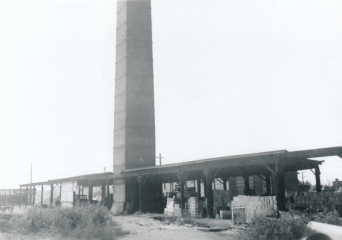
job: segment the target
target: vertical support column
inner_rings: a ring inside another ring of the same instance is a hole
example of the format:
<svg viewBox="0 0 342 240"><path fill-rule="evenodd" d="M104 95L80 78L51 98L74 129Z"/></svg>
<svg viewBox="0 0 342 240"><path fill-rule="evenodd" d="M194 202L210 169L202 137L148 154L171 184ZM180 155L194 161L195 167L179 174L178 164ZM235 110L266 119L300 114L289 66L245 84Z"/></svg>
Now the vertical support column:
<svg viewBox="0 0 342 240"><path fill-rule="evenodd" d="M77 206L76 205L76 193L77 192L73 191L73 207Z"/></svg>
<svg viewBox="0 0 342 240"><path fill-rule="evenodd" d="M43 205L43 195L44 187L45 186L41 185L41 205Z"/></svg>
<svg viewBox="0 0 342 240"><path fill-rule="evenodd" d="M277 206L279 211L284 211L286 210L286 206L285 187L284 168L284 164L283 160L285 160L281 158L276 160L276 174L277 172L276 179L276 188Z"/></svg>
<svg viewBox="0 0 342 240"><path fill-rule="evenodd" d="M28 187L26 184L25 198L25 208L27 208L28 194Z"/></svg>
<svg viewBox="0 0 342 240"><path fill-rule="evenodd" d="M5 190L5 201L6 207L8 205L7 200L7 190Z"/></svg>
<svg viewBox="0 0 342 240"><path fill-rule="evenodd" d="M207 205L207 218L213 218L213 199L212 184L212 180L213 180L210 175L210 171L207 171L206 178L206 187Z"/></svg>
<svg viewBox="0 0 342 240"><path fill-rule="evenodd" d="M32 203L33 201L33 208L35 204L36 190L35 185L33 188L33 192L32 196L33 200Z"/></svg>
<svg viewBox="0 0 342 240"><path fill-rule="evenodd" d="M187 178L187 176L185 172L184 172L180 169L176 175L178 177L180 186L181 194L181 213L183 217L183 213L185 209L185 205L184 190L184 186L186 182Z"/></svg>
<svg viewBox="0 0 342 240"><path fill-rule="evenodd" d="M201 181L200 180L196 180L197 188L197 197L200 198L201 196Z"/></svg>
<svg viewBox="0 0 342 240"><path fill-rule="evenodd" d="M320 170L318 164L315 168L315 172L316 184L316 190L317 192L321 192L321 187L320 174Z"/></svg>
<svg viewBox="0 0 342 240"><path fill-rule="evenodd" d="M249 190L249 176L243 176L243 177L245 180L245 190Z"/></svg>
<svg viewBox="0 0 342 240"><path fill-rule="evenodd" d="M30 184L29 195L29 206L32 202L32 187Z"/></svg>
<svg viewBox="0 0 342 240"><path fill-rule="evenodd" d="M62 201L61 197L62 193L62 183L59 183L60 192L59 197L60 203L62 206Z"/></svg>
<svg viewBox="0 0 342 240"><path fill-rule="evenodd" d="M107 190L106 189L107 197L107 207L109 211L110 209L110 201L109 197L110 199L109 185L108 180L107 182L107 186L106 184Z"/></svg>
<svg viewBox="0 0 342 240"><path fill-rule="evenodd" d="M106 186L104 183L101 187L101 201L103 205L104 203L105 196L106 194L105 195L106 190Z"/></svg>
<svg viewBox="0 0 342 240"><path fill-rule="evenodd" d="M89 185L89 192L88 197L89 199L89 203L92 203L93 195L93 186L91 185Z"/></svg>
<svg viewBox="0 0 342 240"><path fill-rule="evenodd" d="M213 212L214 208L213 203L213 198L212 183L215 178L218 171L217 169L215 173L214 173L212 169L206 168L208 169L203 170L203 172L205 176L206 187L207 205L207 218L213 218Z"/></svg>
<svg viewBox="0 0 342 240"><path fill-rule="evenodd" d="M271 195L271 175L265 175L266 185L266 195L269 196Z"/></svg>
<svg viewBox="0 0 342 240"><path fill-rule="evenodd" d="M53 205L53 196L54 186L52 183L50 186L50 209Z"/></svg>
<svg viewBox="0 0 342 240"><path fill-rule="evenodd" d="M139 186L139 211L142 212L142 189L143 185L142 180L142 176L138 176L137 178Z"/></svg>
<svg viewBox="0 0 342 240"><path fill-rule="evenodd" d="M222 177L221 178L223 182L223 190L227 190L227 182L229 179L229 177L224 177L226 176Z"/></svg>
<svg viewBox="0 0 342 240"><path fill-rule="evenodd" d="M22 200L22 188L20 185L20 196L19 207L21 210Z"/></svg>
<svg viewBox="0 0 342 240"><path fill-rule="evenodd" d="M202 193L204 193L204 197L207 198L207 191L206 182L206 178L203 179L204 192Z"/></svg>
<svg viewBox="0 0 342 240"><path fill-rule="evenodd" d="M182 214L185 209L185 204L184 191L184 187L186 180L184 177L184 174L181 174L180 176L180 180L181 196L181 206Z"/></svg>

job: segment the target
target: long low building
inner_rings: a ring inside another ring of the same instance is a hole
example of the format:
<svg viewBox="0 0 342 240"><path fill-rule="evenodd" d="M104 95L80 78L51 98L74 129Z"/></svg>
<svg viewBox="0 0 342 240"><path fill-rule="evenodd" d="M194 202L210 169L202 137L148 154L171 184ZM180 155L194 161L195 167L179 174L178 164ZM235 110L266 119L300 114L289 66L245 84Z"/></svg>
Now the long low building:
<svg viewBox="0 0 342 240"><path fill-rule="evenodd" d="M197 194L206 198L206 207L209 218L213 217L213 183L218 178L222 184L224 190L229 190L231 196L243 195L276 196L278 210L286 210L286 204L285 191L295 191L298 186L297 171L311 169L316 178L316 191L321 192L320 171L319 166L325 161L310 160L313 158L336 155L342 158L342 147L327 148L289 152L285 150L214 158L171 164L125 170L121 171L120 177L114 177L113 173L92 174L29 184L23 184L19 187L33 193L29 189L41 185L41 203L43 203L43 186L49 185L52 190L59 188L58 199L62 205L74 205L84 197L91 202L93 198L93 188L98 186L101 191L101 202L110 208L114 201L119 202L122 197L120 192L115 186L116 181L125 182L127 199L122 203L132 203L134 210L139 210L143 212L162 212L165 205L165 197L163 193L163 183L176 183L179 187L180 206L184 211L186 202L185 189L187 182L192 182ZM50 191L50 207L57 196L53 196L54 191ZM25 203L30 199L26 193ZM113 208L114 212L123 210Z"/></svg>

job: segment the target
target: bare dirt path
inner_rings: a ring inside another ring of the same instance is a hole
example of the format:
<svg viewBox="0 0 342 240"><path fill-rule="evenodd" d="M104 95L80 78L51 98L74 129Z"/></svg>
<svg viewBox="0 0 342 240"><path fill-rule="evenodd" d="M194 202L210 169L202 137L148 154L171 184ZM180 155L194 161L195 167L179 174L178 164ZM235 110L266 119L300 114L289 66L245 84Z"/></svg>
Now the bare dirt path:
<svg viewBox="0 0 342 240"><path fill-rule="evenodd" d="M207 240L207 239L220 240L226 239L237 240L239 231L240 230L229 230L222 232L205 232L197 230L197 227L189 225L185 226L180 226L176 224L164 224L160 221L151 218L151 215L131 215L129 216L115 216L114 220L121 225L121 228L125 231L129 231L130 233L119 238L121 240L139 239L144 240L156 239L171 240L177 239L178 240L186 239Z"/></svg>

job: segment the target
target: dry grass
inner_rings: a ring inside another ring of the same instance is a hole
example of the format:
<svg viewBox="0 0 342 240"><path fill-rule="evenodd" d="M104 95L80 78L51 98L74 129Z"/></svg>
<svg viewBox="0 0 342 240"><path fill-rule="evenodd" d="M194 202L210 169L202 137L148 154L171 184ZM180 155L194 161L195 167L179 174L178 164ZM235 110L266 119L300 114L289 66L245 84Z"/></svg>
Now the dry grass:
<svg viewBox="0 0 342 240"><path fill-rule="evenodd" d="M15 235L30 236L38 235L41 236L50 236L51 238L68 239L90 239L109 240L116 239L116 237L125 234L118 225L112 219L110 212L104 207L97 205L88 205L83 207L67 208L62 208L60 207L52 209L36 208L29 209L24 215L14 215L8 224L10 232Z"/></svg>

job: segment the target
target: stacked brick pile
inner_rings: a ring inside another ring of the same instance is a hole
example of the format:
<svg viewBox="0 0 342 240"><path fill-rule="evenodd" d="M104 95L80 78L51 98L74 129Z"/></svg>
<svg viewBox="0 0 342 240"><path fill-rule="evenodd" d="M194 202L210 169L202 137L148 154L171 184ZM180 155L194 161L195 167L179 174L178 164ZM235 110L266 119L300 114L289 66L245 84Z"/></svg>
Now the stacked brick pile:
<svg viewBox="0 0 342 240"><path fill-rule="evenodd" d="M200 200L196 197L190 197L188 200L188 210L191 216L194 217L199 217L203 209L204 202Z"/></svg>
<svg viewBox="0 0 342 240"><path fill-rule="evenodd" d="M167 198L167 201L166 208L164 208L164 215L169 216L179 216L181 215L181 211L180 200L176 198Z"/></svg>
<svg viewBox="0 0 342 240"><path fill-rule="evenodd" d="M293 207L300 206L310 207L314 209L320 210L324 208L329 208L327 209L332 210L336 209L336 206L341 206L342 204L342 193L340 192L335 192L335 193L328 191L330 192L286 192L286 196L289 200L291 198L294 200ZM288 201L288 206L287 206L289 209L289 204L291 204L291 201Z"/></svg>
<svg viewBox="0 0 342 240"><path fill-rule="evenodd" d="M243 207L245 208L246 218L246 222L249 223L257 216L268 216L273 215L276 210L277 212L277 204L276 197L274 196L265 196L261 197L255 196L236 196L238 197L234 197L233 201L231 202L231 206L234 210L234 207Z"/></svg>
<svg viewBox="0 0 342 240"><path fill-rule="evenodd" d="M231 200L230 191L228 190L213 190L213 193L214 207L223 207L230 206Z"/></svg>

